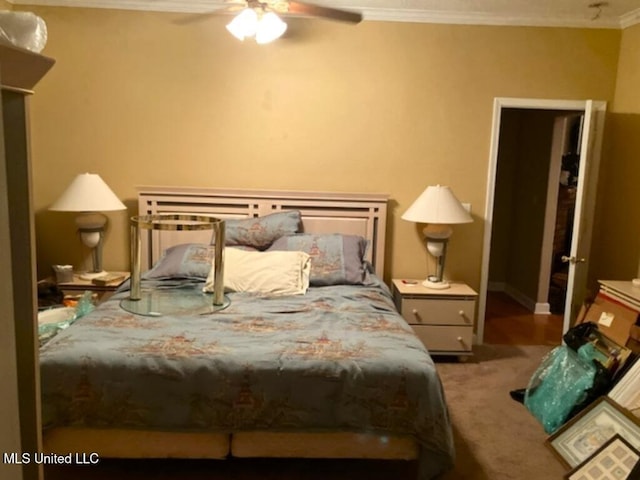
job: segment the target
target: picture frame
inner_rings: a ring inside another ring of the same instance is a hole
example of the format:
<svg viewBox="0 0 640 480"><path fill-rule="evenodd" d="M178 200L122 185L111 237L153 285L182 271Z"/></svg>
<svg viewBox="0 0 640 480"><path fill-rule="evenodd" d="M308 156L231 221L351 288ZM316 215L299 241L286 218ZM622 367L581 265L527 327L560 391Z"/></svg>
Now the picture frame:
<svg viewBox="0 0 640 480"><path fill-rule="evenodd" d="M595 337L593 341L596 348L604 358L600 363L613 374L615 374L619 371L623 370L628 360L632 355L632 350L626 346L620 345L602 333L596 331Z"/></svg>
<svg viewBox="0 0 640 480"><path fill-rule="evenodd" d="M564 476L564 480L593 480L605 478L610 479L628 479L630 474L640 463L640 452L621 436L617 433L603 445L591 456Z"/></svg>
<svg viewBox="0 0 640 480"><path fill-rule="evenodd" d="M550 436L547 439L545 443L566 468L575 468L591 456L609 440L617 434L626 440L636 449L640 450L640 420L624 409L608 396L602 396L566 423Z"/></svg>
<svg viewBox="0 0 640 480"><path fill-rule="evenodd" d="M619 405L628 410L637 417L640 417L640 361L636 360L624 374L608 394L608 397L615 401Z"/></svg>

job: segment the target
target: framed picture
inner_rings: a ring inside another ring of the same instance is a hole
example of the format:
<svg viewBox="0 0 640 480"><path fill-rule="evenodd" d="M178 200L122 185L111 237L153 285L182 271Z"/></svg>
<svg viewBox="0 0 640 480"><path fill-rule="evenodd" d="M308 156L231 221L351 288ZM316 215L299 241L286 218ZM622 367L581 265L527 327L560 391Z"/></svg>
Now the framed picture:
<svg viewBox="0 0 640 480"><path fill-rule="evenodd" d="M622 437L618 433L610 439L585 461L564 476L564 480L592 480L601 479L622 480L630 478L630 474L635 467L639 464L640 456L640 452Z"/></svg>
<svg viewBox="0 0 640 480"><path fill-rule="evenodd" d="M624 408L628 410L637 417L640 417L640 361L636 360L615 385L608 394L608 397Z"/></svg>
<svg viewBox="0 0 640 480"><path fill-rule="evenodd" d="M640 451L640 421L608 397L602 396L577 415L562 426L547 439L546 444L567 468L574 468L582 463L592 455L609 440L618 434L636 449Z"/></svg>

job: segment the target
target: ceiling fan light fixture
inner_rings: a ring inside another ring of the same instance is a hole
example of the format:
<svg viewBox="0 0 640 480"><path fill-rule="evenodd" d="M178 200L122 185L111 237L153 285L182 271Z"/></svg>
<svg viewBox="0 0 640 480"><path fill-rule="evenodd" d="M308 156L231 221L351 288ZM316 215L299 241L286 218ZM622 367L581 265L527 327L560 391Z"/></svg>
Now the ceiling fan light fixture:
<svg viewBox="0 0 640 480"><path fill-rule="evenodd" d="M256 33L256 42L259 44L263 44L268 43L282 36L287 29L287 24L277 15L273 12L266 12L258 22Z"/></svg>
<svg viewBox="0 0 640 480"><path fill-rule="evenodd" d="M227 30L235 37L242 41L247 37L251 37L255 36L257 31L259 22L258 15L254 9L250 8L246 8L236 16L233 19L230 23L226 25Z"/></svg>

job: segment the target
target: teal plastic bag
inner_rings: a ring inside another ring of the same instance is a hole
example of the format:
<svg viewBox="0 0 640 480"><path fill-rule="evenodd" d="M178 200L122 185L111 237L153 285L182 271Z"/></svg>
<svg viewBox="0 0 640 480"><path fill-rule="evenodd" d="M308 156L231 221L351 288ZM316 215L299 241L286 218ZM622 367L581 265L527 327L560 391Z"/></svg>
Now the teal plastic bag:
<svg viewBox="0 0 640 480"><path fill-rule="evenodd" d="M49 309L38 313L38 332L39 346L41 347L62 330L67 328L78 319L92 311L95 307L92 301L92 291L85 291L79 300L75 308L67 307Z"/></svg>
<svg viewBox="0 0 640 480"><path fill-rule="evenodd" d="M593 385L596 372L596 367L592 360L594 354L592 345L587 343L576 352L564 345L555 348L544 357L538 369L534 372L526 389L524 403L525 407L535 416L542 425L546 433L551 434L564 424L572 410L575 406L585 399L588 391Z"/></svg>

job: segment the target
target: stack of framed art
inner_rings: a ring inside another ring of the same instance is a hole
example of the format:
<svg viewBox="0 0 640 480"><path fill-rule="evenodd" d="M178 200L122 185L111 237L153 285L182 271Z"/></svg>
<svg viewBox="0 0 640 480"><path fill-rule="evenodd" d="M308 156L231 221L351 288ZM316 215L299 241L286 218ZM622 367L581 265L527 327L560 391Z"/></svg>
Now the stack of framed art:
<svg viewBox="0 0 640 480"><path fill-rule="evenodd" d="M636 360L634 364L624 374L608 394L609 397L622 407L629 411L636 417L640 417L640 361Z"/></svg>
<svg viewBox="0 0 640 480"><path fill-rule="evenodd" d="M640 458L640 453L628 442L621 435L617 434L610 439L591 456L584 462L573 469L565 477L566 480L581 480L610 479L614 480L623 479L633 479L630 474L636 467Z"/></svg>
<svg viewBox="0 0 640 480"><path fill-rule="evenodd" d="M564 424L547 439L546 444L569 471L565 476L565 480L600 480L604 479L619 480L632 479L632 472L640 472L640 361L636 361L624 374L607 396L600 397L577 415Z"/></svg>

